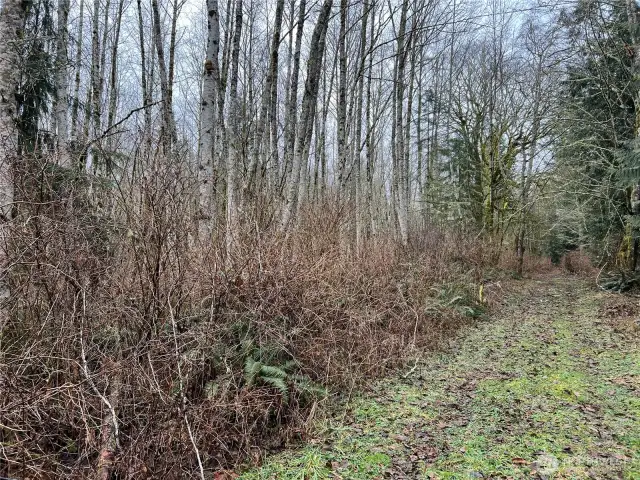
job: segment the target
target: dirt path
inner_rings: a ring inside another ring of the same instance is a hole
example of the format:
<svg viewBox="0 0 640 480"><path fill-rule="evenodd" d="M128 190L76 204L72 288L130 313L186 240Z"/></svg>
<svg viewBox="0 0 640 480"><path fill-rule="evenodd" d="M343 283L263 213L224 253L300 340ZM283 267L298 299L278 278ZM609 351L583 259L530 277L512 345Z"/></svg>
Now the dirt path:
<svg viewBox="0 0 640 480"><path fill-rule="evenodd" d="M272 457L261 469L243 474L242 479L450 479L485 478L640 479L640 355L636 315L624 318L624 308L609 305L617 299L594 290L579 280L562 278L522 281L492 319L464 332L454 352L429 358L406 379L378 384L369 397L353 401L346 417L320 425L315 439L307 447Z"/></svg>

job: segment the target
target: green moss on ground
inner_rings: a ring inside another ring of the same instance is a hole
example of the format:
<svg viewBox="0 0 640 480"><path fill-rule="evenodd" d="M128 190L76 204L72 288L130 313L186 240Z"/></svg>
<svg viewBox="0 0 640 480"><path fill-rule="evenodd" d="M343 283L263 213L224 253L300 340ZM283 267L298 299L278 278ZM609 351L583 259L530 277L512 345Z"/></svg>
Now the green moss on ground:
<svg viewBox="0 0 640 480"><path fill-rule="evenodd" d="M640 479L640 353L637 333L615 330L615 319L607 320L598 317L598 308L606 296L576 279L557 278L540 281L523 281L494 318L469 329L460 338L457 349L448 354L427 358L408 378L378 383L369 395L351 402L346 415L318 425L313 440L299 450L284 452L268 459L262 467L242 474L242 479L460 479L475 478Z"/></svg>

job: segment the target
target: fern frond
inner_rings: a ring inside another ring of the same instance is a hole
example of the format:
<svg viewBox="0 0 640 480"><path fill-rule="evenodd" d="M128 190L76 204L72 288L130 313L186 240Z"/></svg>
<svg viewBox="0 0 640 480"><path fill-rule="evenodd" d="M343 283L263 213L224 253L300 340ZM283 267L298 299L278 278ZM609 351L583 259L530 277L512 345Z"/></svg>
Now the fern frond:
<svg viewBox="0 0 640 480"><path fill-rule="evenodd" d="M328 390L324 387L311 381L310 377L303 375L291 375L290 377L293 382L296 389L302 396L314 398L325 398L328 394Z"/></svg>
<svg viewBox="0 0 640 480"><path fill-rule="evenodd" d="M255 352L254 357L261 361L264 364L271 364L278 363L277 359L283 355L284 351L280 346L272 344L266 344L260 346Z"/></svg>
<svg viewBox="0 0 640 480"><path fill-rule="evenodd" d="M286 362L280 367L280 368L286 372L290 373L294 371L299 368L299 363L295 360L290 360Z"/></svg>
<svg viewBox="0 0 640 480"><path fill-rule="evenodd" d="M245 383L249 386L253 385L260 371L263 366L260 362L255 361L252 357L247 357L245 361L244 374Z"/></svg>
<svg viewBox="0 0 640 480"><path fill-rule="evenodd" d="M263 364L260 369L260 375L266 377L272 377L276 378L285 379L287 375L286 371L278 367L269 365L265 365Z"/></svg>
<svg viewBox="0 0 640 480"><path fill-rule="evenodd" d="M319 399L324 398L328 396L328 390L320 385L314 384L305 384L307 385L302 385L298 387L300 392L304 396L309 397L315 399Z"/></svg>
<svg viewBox="0 0 640 480"><path fill-rule="evenodd" d="M241 340L240 345L239 343L240 351L243 355L248 355L255 349L253 340L250 337L249 339L245 339Z"/></svg>
<svg viewBox="0 0 640 480"><path fill-rule="evenodd" d="M289 400L289 389L287 385L283 379L278 377L272 377L264 376L259 378L264 384L275 388L279 391L283 398L285 405Z"/></svg>
<svg viewBox="0 0 640 480"><path fill-rule="evenodd" d="M206 398L210 400L214 398L217 394L219 390L219 385L217 382L213 381L208 381L205 385L204 390Z"/></svg>

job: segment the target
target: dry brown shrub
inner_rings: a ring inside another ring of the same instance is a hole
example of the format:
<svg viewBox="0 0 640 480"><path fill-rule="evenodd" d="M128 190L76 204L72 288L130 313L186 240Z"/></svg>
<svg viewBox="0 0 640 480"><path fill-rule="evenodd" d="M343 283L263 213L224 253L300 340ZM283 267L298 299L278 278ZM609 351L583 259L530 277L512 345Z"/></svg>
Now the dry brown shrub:
<svg viewBox="0 0 640 480"><path fill-rule="evenodd" d="M640 312L640 302L638 298L617 294L608 294L603 304L599 308L599 316L603 318L626 318L638 316Z"/></svg>
<svg viewBox="0 0 640 480"><path fill-rule="evenodd" d="M482 272L493 256L473 238L431 227L412 233L410 249L402 249L389 234L367 242L359 254L340 246L340 210L329 203L318 209L303 209L299 228L284 239L270 225L272 214L243 224L244 232L230 267L223 254L224 241L215 229L210 238L197 238L194 222L194 201L197 185L183 163L168 161L155 163L144 177L105 186L96 179L32 162L19 177L20 206L13 222L9 248L11 289L10 316L0 339L0 380L4 384L0 404L0 475L18 478L94 478L105 474L114 478L186 478L198 475L198 456L207 473L259 457L264 448L275 448L301 433L310 410L318 400L303 387L327 386L335 390L364 386L401 365L419 350L435 346L465 321L462 310L451 309L436 288L441 283L473 300ZM249 361L287 371L285 392L262 377L250 382L246 370Z"/></svg>
<svg viewBox="0 0 640 480"><path fill-rule="evenodd" d="M580 249L578 249L567 253L562 259L562 268L567 272L572 274L588 276L592 276L597 272L586 252Z"/></svg>
<svg viewBox="0 0 640 480"><path fill-rule="evenodd" d="M599 316L616 331L626 334L638 335L640 332L640 301L637 296L608 293L605 298L598 311Z"/></svg>
<svg viewBox="0 0 640 480"><path fill-rule="evenodd" d="M547 274L558 270L558 267L552 264L550 257L533 254L525 252L523 264L523 276ZM511 249L503 252L498 265L501 270L512 272L517 272L518 264L518 260L516 252Z"/></svg>

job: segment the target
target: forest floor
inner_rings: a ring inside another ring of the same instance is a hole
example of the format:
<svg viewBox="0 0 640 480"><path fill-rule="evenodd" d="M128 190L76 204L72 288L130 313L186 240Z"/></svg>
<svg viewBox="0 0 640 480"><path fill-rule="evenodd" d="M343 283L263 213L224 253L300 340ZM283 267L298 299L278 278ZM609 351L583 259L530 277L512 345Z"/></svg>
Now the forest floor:
<svg viewBox="0 0 640 480"><path fill-rule="evenodd" d="M244 473L241 479L483 479L559 478L564 479L640 479L640 342L638 334L638 301L597 291L584 280L558 275L511 282L501 305L495 308L491 317L463 330L451 349L423 358L409 374L374 384L366 395L349 402L346 411L317 425L307 445L269 457L261 468Z"/></svg>

